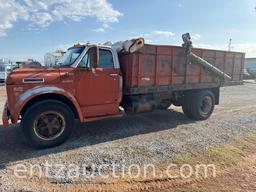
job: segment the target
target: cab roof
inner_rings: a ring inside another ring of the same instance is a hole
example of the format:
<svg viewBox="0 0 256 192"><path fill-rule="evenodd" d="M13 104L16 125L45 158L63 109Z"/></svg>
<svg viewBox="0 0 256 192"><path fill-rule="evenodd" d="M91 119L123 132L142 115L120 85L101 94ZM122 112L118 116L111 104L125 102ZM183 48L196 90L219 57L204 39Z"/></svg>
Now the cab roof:
<svg viewBox="0 0 256 192"><path fill-rule="evenodd" d="M111 46L104 45L98 44L89 44L91 43L83 44L78 43L76 44L75 44L71 47L67 49L69 50L75 48L79 48L92 47L97 46L98 47L111 48Z"/></svg>

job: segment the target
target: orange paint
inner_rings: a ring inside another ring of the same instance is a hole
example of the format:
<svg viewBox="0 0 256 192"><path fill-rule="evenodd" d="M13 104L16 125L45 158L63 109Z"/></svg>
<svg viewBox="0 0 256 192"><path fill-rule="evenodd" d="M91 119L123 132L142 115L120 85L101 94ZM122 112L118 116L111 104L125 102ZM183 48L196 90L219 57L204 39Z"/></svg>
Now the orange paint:
<svg viewBox="0 0 256 192"><path fill-rule="evenodd" d="M104 49L112 52L116 67L104 68L100 66L100 47L90 45L92 52L92 56L95 62L92 67L82 68L73 64L69 67L45 68L47 67L28 69L24 68L13 71L7 78L7 95L8 103L4 110L2 119L4 127L8 127L9 119L12 123L16 123L20 120L22 113L30 103L40 97L56 95L69 101L68 105L72 105L77 115L81 122L86 122L111 117L121 116L119 108L123 93L125 95L135 94L133 89L141 94L147 94L149 90L154 92L158 88L163 87L167 89L159 89L158 92L163 92L167 90L181 91L190 85L190 89L211 86L221 86L222 80L211 74L198 64L190 64L186 62L186 56L182 47L172 46L163 46L145 45L141 50L131 54L120 54L118 59L116 54L111 48L103 47ZM193 52L207 60L231 76L234 81L242 81L242 73L244 54L240 53L200 49L194 49ZM121 70L119 68L118 60L120 60Z"/></svg>

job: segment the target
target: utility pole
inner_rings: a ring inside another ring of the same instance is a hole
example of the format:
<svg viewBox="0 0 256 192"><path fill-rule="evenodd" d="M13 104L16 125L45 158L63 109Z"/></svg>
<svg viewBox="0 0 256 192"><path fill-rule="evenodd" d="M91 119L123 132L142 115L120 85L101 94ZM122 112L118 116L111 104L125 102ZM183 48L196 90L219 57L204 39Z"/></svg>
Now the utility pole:
<svg viewBox="0 0 256 192"><path fill-rule="evenodd" d="M232 38L229 39L228 50L229 52L233 49L232 44Z"/></svg>

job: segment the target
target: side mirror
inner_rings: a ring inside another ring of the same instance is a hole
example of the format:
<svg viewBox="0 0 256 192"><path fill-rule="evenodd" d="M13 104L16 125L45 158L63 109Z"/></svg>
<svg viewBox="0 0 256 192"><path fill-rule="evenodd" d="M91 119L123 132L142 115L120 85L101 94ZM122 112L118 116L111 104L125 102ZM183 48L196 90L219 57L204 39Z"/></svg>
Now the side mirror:
<svg viewBox="0 0 256 192"><path fill-rule="evenodd" d="M97 68L99 65L99 51L98 47L94 46L96 47L92 47L91 50L91 58L92 66L93 68Z"/></svg>

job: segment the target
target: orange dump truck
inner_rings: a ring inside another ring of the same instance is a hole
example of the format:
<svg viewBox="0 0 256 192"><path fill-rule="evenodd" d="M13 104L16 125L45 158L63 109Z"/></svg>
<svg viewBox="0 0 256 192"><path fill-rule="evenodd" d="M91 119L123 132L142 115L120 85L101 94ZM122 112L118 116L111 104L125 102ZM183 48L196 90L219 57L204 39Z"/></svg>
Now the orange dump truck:
<svg viewBox="0 0 256 192"><path fill-rule="evenodd" d="M125 49L117 49L113 46L91 45L77 45L70 48L56 66L51 68L28 68L16 69L9 74L6 81L7 99L2 118L4 127L8 127L10 122L14 124L21 122L21 127L27 140L36 148L44 148L56 146L64 142L70 135L74 127L74 120L77 119L81 122L95 121L101 119L119 117L125 114L147 112L157 109L168 109L171 104L182 107L185 115L196 120L204 120L210 117L215 105L219 104L219 95L220 87L225 84L242 84L242 75L245 53L200 49L192 49L189 35L183 37L184 43L182 47L170 46L144 45L142 40L132 40L128 48L124 46ZM132 49L137 46L141 49Z"/></svg>

